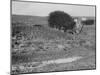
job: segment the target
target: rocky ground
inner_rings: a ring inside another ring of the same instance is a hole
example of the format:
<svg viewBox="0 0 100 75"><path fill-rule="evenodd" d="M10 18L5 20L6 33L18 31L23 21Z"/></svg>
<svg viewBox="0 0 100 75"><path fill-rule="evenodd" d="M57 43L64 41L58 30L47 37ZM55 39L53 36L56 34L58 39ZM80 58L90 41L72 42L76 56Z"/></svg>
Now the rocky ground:
<svg viewBox="0 0 100 75"><path fill-rule="evenodd" d="M28 27L21 30L21 32L17 34L12 37L12 73L32 73L45 72L60 71L77 70L91 69L95 69L96 68L95 59L95 48L96 50L95 41L95 25L91 25L93 26L85 26L83 29L82 33L78 35L74 35L66 33L52 29L43 27L37 28L39 27ZM42 62L49 62L47 61L57 62L62 61L62 63L51 63L47 65L41 66L40 65L44 63ZM80 59L76 60L72 59L71 57L81 57ZM69 62L68 63L68 58L71 58ZM71 61L71 60L75 60L73 61ZM59 60L60 59L62 60ZM57 61L58 60L60 61ZM66 63L63 63L64 62ZM41 67L38 67L39 66Z"/></svg>

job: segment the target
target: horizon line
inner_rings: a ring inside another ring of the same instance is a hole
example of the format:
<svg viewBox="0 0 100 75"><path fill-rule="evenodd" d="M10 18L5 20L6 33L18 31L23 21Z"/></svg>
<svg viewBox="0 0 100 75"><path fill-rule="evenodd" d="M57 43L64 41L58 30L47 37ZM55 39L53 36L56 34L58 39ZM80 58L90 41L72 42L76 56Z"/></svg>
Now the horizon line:
<svg viewBox="0 0 100 75"><path fill-rule="evenodd" d="M43 16L35 15L31 15L19 14L10 14L13 15L18 15L22 16L20 15L25 16L32 16L43 17L49 17L47 16ZM74 17L97 17L95 16L71 16Z"/></svg>

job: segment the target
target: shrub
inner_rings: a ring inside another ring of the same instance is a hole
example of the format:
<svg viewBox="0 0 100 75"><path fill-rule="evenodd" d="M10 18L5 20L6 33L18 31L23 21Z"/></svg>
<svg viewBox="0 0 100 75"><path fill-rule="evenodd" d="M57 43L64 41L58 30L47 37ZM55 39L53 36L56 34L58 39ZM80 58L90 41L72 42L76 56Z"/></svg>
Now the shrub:
<svg viewBox="0 0 100 75"><path fill-rule="evenodd" d="M62 11L54 11L55 12L51 12L49 15L48 22L50 27L60 29L58 30L63 29L64 30L73 29L75 25L75 23L72 17L68 14Z"/></svg>
<svg viewBox="0 0 100 75"><path fill-rule="evenodd" d="M81 22L85 25L93 25L95 22L95 20L89 19L85 21L83 21Z"/></svg>

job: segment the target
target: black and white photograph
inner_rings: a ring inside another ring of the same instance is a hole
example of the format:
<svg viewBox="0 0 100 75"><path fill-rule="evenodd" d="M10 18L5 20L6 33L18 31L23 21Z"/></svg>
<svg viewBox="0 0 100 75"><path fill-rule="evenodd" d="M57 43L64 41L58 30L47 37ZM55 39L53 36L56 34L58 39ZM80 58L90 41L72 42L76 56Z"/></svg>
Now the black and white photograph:
<svg viewBox="0 0 100 75"><path fill-rule="evenodd" d="M12 75L25 74L44 73L57 72L79 71L84 70L95 70L96 68L96 6L94 5L86 5L76 4L60 3L46 2L26 1L22 1L12 0L11 3L11 16L10 14L11 20L11 46L11 73Z"/></svg>

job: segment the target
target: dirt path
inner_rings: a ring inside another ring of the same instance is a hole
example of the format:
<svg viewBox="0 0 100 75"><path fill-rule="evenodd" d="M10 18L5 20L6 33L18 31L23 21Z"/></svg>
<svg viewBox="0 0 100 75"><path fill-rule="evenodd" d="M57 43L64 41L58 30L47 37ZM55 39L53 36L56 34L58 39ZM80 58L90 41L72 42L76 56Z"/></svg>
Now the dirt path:
<svg viewBox="0 0 100 75"><path fill-rule="evenodd" d="M52 60L44 61L40 62L36 62L28 63L27 66L21 65L23 64L12 66L12 70L16 70L19 65L19 67L20 70L25 70L25 68L29 69L33 69L43 67L50 64L55 64L68 63L76 61L83 58L84 57L78 56L75 56L67 58L63 58ZM33 66L36 65L38 66ZM40 64L39 65L39 63L40 63Z"/></svg>
<svg viewBox="0 0 100 75"><path fill-rule="evenodd" d="M41 63L40 65L35 68L37 68L45 66L49 64L59 64L64 63L68 63L79 60L80 59L84 57L78 56L72 56L74 57L64 58L56 59L54 60L42 61L42 65Z"/></svg>

